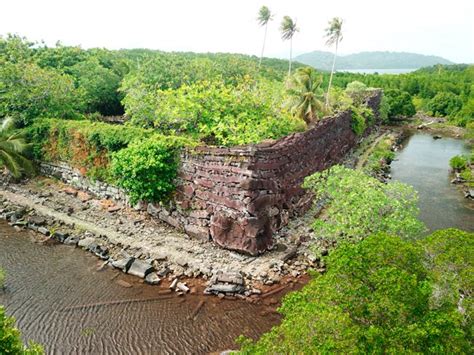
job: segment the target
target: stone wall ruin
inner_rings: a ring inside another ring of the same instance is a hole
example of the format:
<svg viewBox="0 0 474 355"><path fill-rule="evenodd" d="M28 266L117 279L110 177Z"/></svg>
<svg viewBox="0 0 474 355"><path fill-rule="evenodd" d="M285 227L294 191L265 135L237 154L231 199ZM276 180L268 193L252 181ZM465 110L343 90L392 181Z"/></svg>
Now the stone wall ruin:
<svg viewBox="0 0 474 355"><path fill-rule="evenodd" d="M206 240L210 239L220 246L253 255L260 254L272 246L273 233L288 223L289 219L306 211L311 205L311 196L300 187L304 178L314 172L323 170L341 161L346 154L357 145L360 138L352 131L352 116L350 111L345 111L320 121L313 127L304 132L291 134L278 140L263 142L259 144L226 148L202 146L184 152L181 157L181 164L177 189L173 200L168 204L148 204L147 211L152 215L184 231L189 235ZM102 183L93 183L79 173L59 164L44 164L43 172L57 177L80 188L94 193L98 196L126 200L126 196L121 190ZM382 95L380 91L374 91L367 100L368 105L378 118L378 109Z"/></svg>

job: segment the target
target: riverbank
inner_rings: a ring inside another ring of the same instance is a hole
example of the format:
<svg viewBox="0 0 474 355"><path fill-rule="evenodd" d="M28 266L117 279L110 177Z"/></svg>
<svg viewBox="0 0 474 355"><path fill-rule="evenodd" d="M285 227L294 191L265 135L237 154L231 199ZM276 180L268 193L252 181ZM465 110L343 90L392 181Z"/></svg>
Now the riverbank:
<svg viewBox="0 0 474 355"><path fill-rule="evenodd" d="M291 282L305 274L309 268L320 269L318 262L309 251L309 238L289 236L283 232L275 236L275 249L256 258L220 248L212 243L192 238L165 224L152 219L148 214L118 204L110 200L101 200L49 178L36 178L25 183L4 185L0 191L2 197L0 215L18 229L30 229L36 231L42 240L49 240L83 248L104 260L103 267L114 265L118 268L166 288L177 279L181 283L180 292L189 292L196 283L203 286L206 293L211 293L224 297L234 297L257 298L261 295L272 291Z"/></svg>

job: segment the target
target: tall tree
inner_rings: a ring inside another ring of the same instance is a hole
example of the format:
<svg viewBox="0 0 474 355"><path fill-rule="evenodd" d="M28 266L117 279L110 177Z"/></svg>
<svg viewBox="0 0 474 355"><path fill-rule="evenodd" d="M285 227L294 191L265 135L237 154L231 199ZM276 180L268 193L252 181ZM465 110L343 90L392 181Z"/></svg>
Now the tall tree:
<svg viewBox="0 0 474 355"><path fill-rule="evenodd" d="M280 27L280 30L282 34L282 39L285 40L290 40L290 49L289 70L288 75L290 76L291 74L292 62L292 41L294 34L300 30L298 29L296 25L296 21L294 21L288 16L284 16Z"/></svg>
<svg viewBox="0 0 474 355"><path fill-rule="evenodd" d="M268 23L272 20L273 20L273 15L267 6L262 6L259 11L258 17L257 20L260 26L265 27L264 37L262 49L260 58L259 63L259 68L260 68L264 52L264 50L266 42Z"/></svg>
<svg viewBox="0 0 474 355"><path fill-rule="evenodd" d="M330 46L335 45L335 49L333 61L326 98L326 107L329 107L329 99L330 95L329 94L332 83L333 75L335 70L335 66L337 55L339 42L343 39L342 33L342 29L343 19L335 17L329 22L329 26L326 30L326 39L327 37L326 45Z"/></svg>
<svg viewBox="0 0 474 355"><path fill-rule="evenodd" d="M312 67L305 67L303 68L298 68L293 76L290 77L288 81L288 93L290 97L290 107L291 111L308 124L312 123L317 117L325 112L323 103L324 93L321 88L322 78Z"/></svg>

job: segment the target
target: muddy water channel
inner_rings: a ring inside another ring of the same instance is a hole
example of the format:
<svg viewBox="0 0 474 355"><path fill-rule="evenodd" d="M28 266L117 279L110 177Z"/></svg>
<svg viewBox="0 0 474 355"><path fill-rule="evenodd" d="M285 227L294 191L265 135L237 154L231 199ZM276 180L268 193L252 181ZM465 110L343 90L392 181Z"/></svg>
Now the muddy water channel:
<svg viewBox="0 0 474 355"><path fill-rule="evenodd" d="M468 147L462 140L450 138L434 139L430 134L412 134L403 144L403 148L397 153L396 160L391 164L392 178L413 186L419 194L420 217L431 231L444 228L453 227L469 231L474 231L474 204L472 200L466 199L461 191L449 181L453 178L450 174L449 159L455 155L469 153Z"/></svg>
<svg viewBox="0 0 474 355"><path fill-rule="evenodd" d="M235 347L234 341L239 334L256 337L266 331L279 321L279 316L264 305L255 305L244 301L221 300L215 297L196 295L177 296L173 295L158 295L158 290L164 291L164 287L150 286L139 283L137 278L109 269L97 271L98 259L78 249L62 245L42 245L35 242L36 238L27 232L18 232L1 220L0 225L0 264L7 272L6 293L0 292L0 303L6 306L7 313L15 317L25 339L30 339L43 344L48 354L163 354L170 353L191 354L206 353ZM118 300L147 299L156 298L152 301L112 304L103 303ZM189 319L202 299L206 301L194 319ZM125 288L116 283L119 278L132 284L132 288ZM87 306L77 308L78 304Z"/></svg>

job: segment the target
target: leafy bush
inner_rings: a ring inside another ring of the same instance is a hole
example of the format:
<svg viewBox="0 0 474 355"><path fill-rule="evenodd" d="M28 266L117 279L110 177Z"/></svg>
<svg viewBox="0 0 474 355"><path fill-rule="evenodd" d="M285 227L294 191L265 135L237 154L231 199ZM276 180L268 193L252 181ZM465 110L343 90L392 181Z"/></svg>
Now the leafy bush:
<svg viewBox="0 0 474 355"><path fill-rule="evenodd" d="M36 118L49 116L63 118L69 118L77 116L81 108L81 102L82 92L74 87L73 81L71 77L60 73L52 69L43 69L33 63L12 63L8 62L0 65L0 117L10 116L14 118L19 126L25 126L31 124Z"/></svg>
<svg viewBox="0 0 474 355"><path fill-rule="evenodd" d="M123 113L123 109L120 102L122 98L117 91L120 85L121 77L109 69L101 65L98 59L93 57L78 63L68 69L68 70L75 79L77 85L83 92L83 96L84 112L99 112L105 115L114 115Z"/></svg>
<svg viewBox="0 0 474 355"><path fill-rule="evenodd" d="M52 119L41 119L28 129L28 135L33 147L35 158L44 161L63 161L78 169L87 176L105 181L111 181L109 166L110 160L110 154L126 147L134 140L140 140L151 136L153 131L139 128L108 124L99 122Z"/></svg>
<svg viewBox="0 0 474 355"><path fill-rule="evenodd" d="M366 97L367 93L367 85L359 81L354 81L350 83L346 86L345 92L349 95L347 96L351 97L356 105L361 105L364 101Z"/></svg>
<svg viewBox="0 0 474 355"><path fill-rule="evenodd" d="M390 164L394 158L395 154L392 150L392 142L390 138L384 139L379 142L374 149L370 155L368 159L366 164L366 168L369 173L379 173L382 171L382 167L386 164Z"/></svg>
<svg viewBox="0 0 474 355"><path fill-rule="evenodd" d="M468 165L468 159L466 156L460 155L456 155L450 159L449 163L452 169L458 171L466 169Z"/></svg>
<svg viewBox="0 0 474 355"><path fill-rule="evenodd" d="M388 115L389 119L397 117L409 117L413 116L416 112L409 93L398 89L390 89L385 91L384 92L385 96L387 99L389 107Z"/></svg>
<svg viewBox="0 0 474 355"><path fill-rule="evenodd" d="M372 125L374 121L374 115L372 110L363 104L357 106L353 104L350 108L352 112L352 128L354 132L358 135L362 135L364 133L368 126Z"/></svg>
<svg viewBox="0 0 474 355"><path fill-rule="evenodd" d="M253 143L269 138L279 138L295 131L303 130L305 126L303 121L294 118L282 108L282 98L283 86L272 83L262 82L256 85L249 81L245 81L234 87L218 82L201 81L190 85L184 84L177 89L159 90L155 92L146 92L132 99L129 95L126 101L126 111L132 118L131 123L144 127L152 126L161 133L168 134L184 134L203 141L209 144L222 145L231 145Z"/></svg>
<svg viewBox="0 0 474 355"><path fill-rule="evenodd" d="M180 148L190 143L182 138L155 135L146 140L136 142L118 152L113 154L111 168L114 178L118 185L127 191L132 203L142 200L149 202L165 201L175 189L175 180L177 176L178 164L178 153Z"/></svg>
<svg viewBox="0 0 474 355"><path fill-rule="evenodd" d="M242 354L308 354L331 353L470 353L469 334L464 328L462 315L458 311L455 304L432 305L432 296L436 294L431 283L430 270L426 270L423 250L416 244L383 234L369 236L357 244L343 243L327 257L327 270L325 274L318 275L301 290L286 296L279 310L284 316L282 323L263 335L256 343L244 338L240 339ZM457 263L456 253L450 253L446 260L439 263L439 273L444 271L443 264L447 266L454 263L460 273L465 263ZM464 242L458 238L458 247L465 246ZM442 246L437 256L442 256ZM450 232L443 240L450 239Z"/></svg>
<svg viewBox="0 0 474 355"><path fill-rule="evenodd" d="M438 230L428 237L419 242L424 249L428 258L428 265L436 292L433 293L432 302L436 307L447 307L462 309L463 323L463 327L468 335L468 338L472 339L474 326L474 302L472 296L474 293L474 234L455 229Z"/></svg>
<svg viewBox="0 0 474 355"><path fill-rule="evenodd" d="M317 201L322 199L328 202L323 217L315 220L312 226L317 235L330 240L337 241L347 239L357 241L373 233L385 232L391 234L400 236L408 239L417 237L424 230L424 226L417 218L419 211L417 204L417 193L412 187L399 182L385 184L361 172L336 165L325 171L316 173L306 178L302 186L314 193Z"/></svg>
<svg viewBox="0 0 474 355"><path fill-rule="evenodd" d="M14 325L14 319L6 316L5 311L3 306L0 306L0 354L31 355L39 355L44 354L42 347L31 342L29 347L25 347L22 342L19 331Z"/></svg>
<svg viewBox="0 0 474 355"><path fill-rule="evenodd" d="M435 116L448 117L454 117L461 109L463 105L462 100L458 96L451 92L439 92L429 101L427 105L427 109Z"/></svg>

